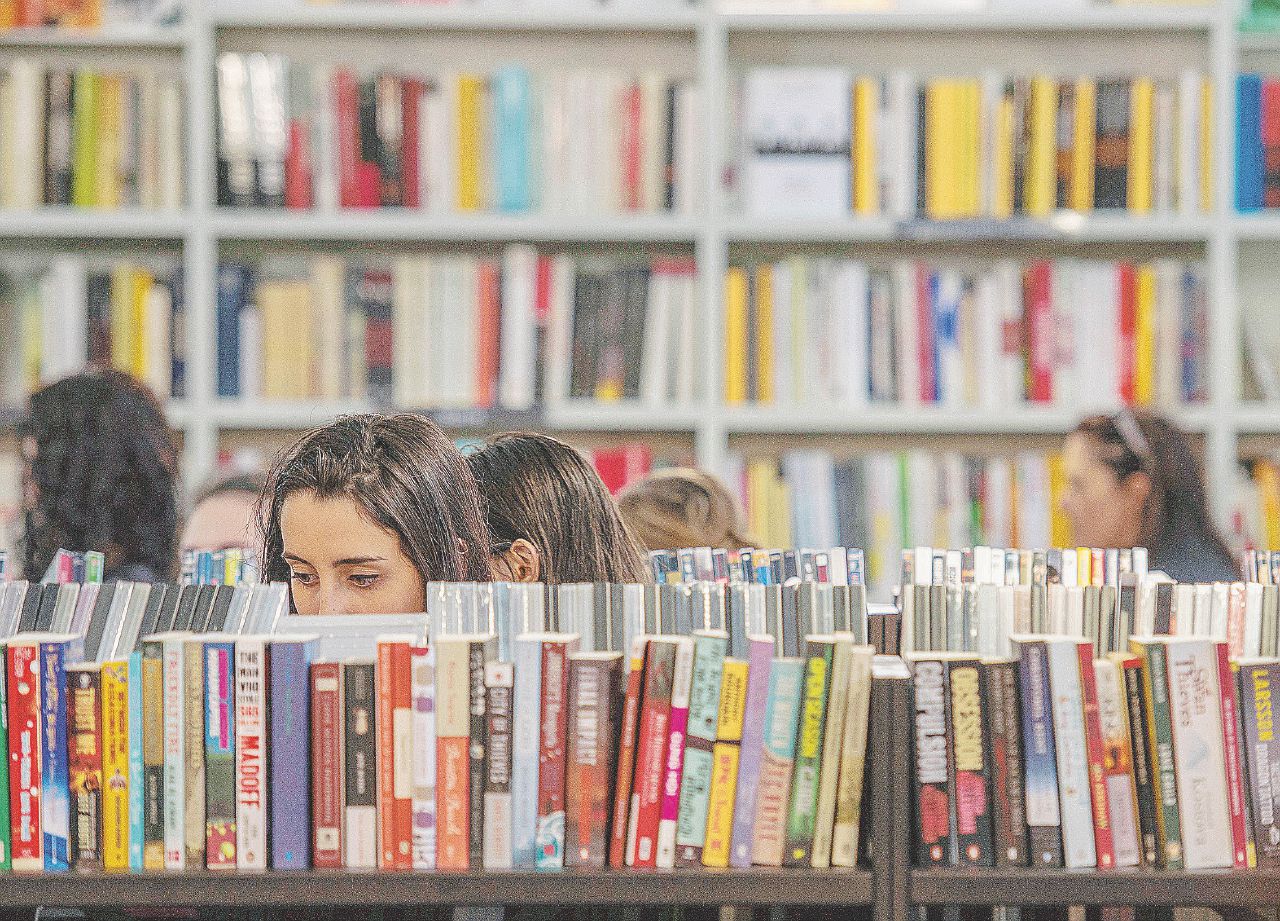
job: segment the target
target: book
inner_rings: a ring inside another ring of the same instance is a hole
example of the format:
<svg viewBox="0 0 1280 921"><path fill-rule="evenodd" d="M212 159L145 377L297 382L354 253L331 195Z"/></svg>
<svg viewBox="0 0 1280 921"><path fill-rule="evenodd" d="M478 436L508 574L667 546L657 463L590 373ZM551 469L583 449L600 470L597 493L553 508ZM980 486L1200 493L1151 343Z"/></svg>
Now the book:
<svg viewBox="0 0 1280 921"><path fill-rule="evenodd" d="M1116 867L1139 866L1143 857L1141 842L1132 739L1122 665L1114 659L1098 659L1093 664L1098 705L1099 726L1103 753L1103 770Z"/></svg>
<svg viewBox="0 0 1280 921"><path fill-rule="evenodd" d="M372 869L376 867L378 854L377 827L377 746L375 725L376 691L375 661L352 658L342 663L343 721L344 780L342 840L345 850L343 865L346 869Z"/></svg>
<svg viewBox="0 0 1280 921"><path fill-rule="evenodd" d="M412 862L414 869L434 869L436 857L436 807L435 794L436 780L435 649L433 645L415 643L410 649L413 757L412 762L412 807L413 821L412 844ZM336 826L340 828L340 818Z"/></svg>
<svg viewBox="0 0 1280 921"><path fill-rule="evenodd" d="M511 782L513 867L532 870L536 864L542 683L542 643L538 635L522 635L515 638L515 679L512 751L513 765ZM619 812L615 806L614 816L615 834L625 812Z"/></svg>
<svg viewBox="0 0 1280 921"><path fill-rule="evenodd" d="M740 751L737 788L735 800L730 848L730 866L737 868L749 867L753 864L754 844L754 832L757 825L759 784L764 757L765 738L764 733L769 700L773 662L774 641L771 636L754 635L748 638L748 656L749 668Z"/></svg>
<svg viewBox="0 0 1280 921"><path fill-rule="evenodd" d="M228 639L208 639L204 646L204 724L205 836L204 851L206 868L210 870L233 870L237 868L236 831L236 778L237 770L236 747L236 665L234 640Z"/></svg>
<svg viewBox="0 0 1280 921"><path fill-rule="evenodd" d="M1046 645L1039 640L1015 641L1014 650L1019 662L1019 682L1024 760L1025 796L1030 866L1061 866L1064 858L1061 824L1054 722L1052 713L1053 697L1048 674L1048 654Z"/></svg>
<svg viewBox="0 0 1280 921"><path fill-rule="evenodd" d="M646 646L643 694L638 723L634 776L630 805L626 855L628 866L656 867L656 848L661 802L663 777L667 760L667 749L670 739L670 725L674 676L678 654L681 644L679 638L651 637Z"/></svg>
<svg viewBox="0 0 1280 921"><path fill-rule="evenodd" d="M712 751L712 775L704 843L701 856L703 866L724 868L728 866L742 741L748 684L749 662L739 659L727 658L722 661L722 683L715 744Z"/></svg>
<svg viewBox="0 0 1280 921"><path fill-rule="evenodd" d="M694 663L694 643L687 637L678 641L672 684L669 724L669 738L666 748L657 831L655 863L659 869L670 869L674 867L680 796L683 779L683 771Z"/></svg>
<svg viewBox="0 0 1280 921"><path fill-rule="evenodd" d="M301 869L311 866L311 814L309 761L311 725L309 677L310 667L317 641L316 637L275 635L270 643L266 681L269 692L267 731L271 753L267 766L270 863L273 869Z"/></svg>
<svg viewBox="0 0 1280 921"><path fill-rule="evenodd" d="M1143 700L1146 722L1146 741L1151 772L1157 845L1157 865L1171 869L1181 869L1184 865L1181 825L1181 812L1178 798L1166 651L1159 642L1147 643L1140 639L1130 639L1130 647L1141 662Z"/></svg>
<svg viewBox="0 0 1280 921"><path fill-rule="evenodd" d="M345 699L343 684L345 670L342 663L324 660L314 660L310 667L311 747L310 752L312 823L312 865L318 869L342 869L346 856L344 836L346 778L344 761ZM430 838L434 846L434 828Z"/></svg>
<svg viewBox="0 0 1280 921"><path fill-rule="evenodd" d="M851 649L848 700L839 755L840 761L831 849L832 866L852 867L857 865L862 824L863 794L868 745L873 647L856 645Z"/></svg>
<svg viewBox="0 0 1280 921"><path fill-rule="evenodd" d="M101 802L103 869L116 871L129 869L130 831L129 811L130 787L129 746L128 661L112 661L102 663L100 677L102 739L102 773Z"/></svg>
<svg viewBox="0 0 1280 921"><path fill-rule="evenodd" d="M266 870L269 862L269 808L270 746L268 740L268 683L270 672L270 643L263 636L237 638L235 647L236 763L236 854L238 869Z"/></svg>
<svg viewBox="0 0 1280 921"><path fill-rule="evenodd" d="M642 634L632 640L626 662L626 682L619 729L617 768L612 807L608 862L611 868L616 869L626 866L629 846L628 833L638 741L638 735L648 637Z"/></svg>
<svg viewBox="0 0 1280 921"><path fill-rule="evenodd" d="M95 665L80 665L67 668L68 687L67 692L71 810L71 865L78 870L102 869L104 853L102 835L103 754L102 747L103 734L101 700L101 671Z"/></svg>
<svg viewBox="0 0 1280 921"><path fill-rule="evenodd" d="M485 672L486 700L486 768L484 788L484 844L483 865L485 869L512 869L511 796L514 667L512 663L495 661L486 663Z"/></svg>
<svg viewBox="0 0 1280 921"><path fill-rule="evenodd" d="M411 787L412 736L411 729L410 650L413 638L409 636L381 636L377 643L375 706L375 721L377 764L377 804L379 841L378 862L379 869L410 869L412 865L412 810Z"/></svg>
<svg viewBox="0 0 1280 921"><path fill-rule="evenodd" d="M810 863L817 818L820 774L825 743L826 712L836 642L834 637L811 635L805 639L806 655L803 700L798 723L795 759L787 814L783 866L803 866Z"/></svg>
<svg viewBox="0 0 1280 921"><path fill-rule="evenodd" d="M683 755L678 816L675 835L676 860L677 864L695 866L702 863L702 852L706 841L714 765L714 750L718 731L724 662L728 647L728 634L722 631L699 631L694 633L694 650L687 730Z"/></svg>
<svg viewBox="0 0 1280 921"><path fill-rule="evenodd" d="M1280 829L1277 822L1276 802L1277 792L1271 781L1271 765L1276 761L1276 743L1272 731L1272 691L1280 664L1271 660L1240 660L1238 677L1246 769L1249 786L1247 794L1253 806L1252 811L1258 866L1272 866L1280 859Z"/></svg>
<svg viewBox="0 0 1280 921"><path fill-rule="evenodd" d="M588 653L578 652L569 656L568 736L566 784L565 863L568 867L604 867L608 857L608 847L612 832L609 821L616 767L622 698L622 654L612 652Z"/></svg>
<svg viewBox="0 0 1280 921"><path fill-rule="evenodd" d="M786 826L796 746L797 729L802 707L806 661L796 658L774 658L770 671L759 781L756 791L756 808L752 855L752 862L767 866L781 866L784 858Z"/></svg>
<svg viewBox="0 0 1280 921"><path fill-rule="evenodd" d="M539 738L537 821L535 843L535 865L537 869L558 869L564 866L565 832L565 786L567 770L569 658L579 647L578 637L567 635L545 635L541 641L542 707Z"/></svg>

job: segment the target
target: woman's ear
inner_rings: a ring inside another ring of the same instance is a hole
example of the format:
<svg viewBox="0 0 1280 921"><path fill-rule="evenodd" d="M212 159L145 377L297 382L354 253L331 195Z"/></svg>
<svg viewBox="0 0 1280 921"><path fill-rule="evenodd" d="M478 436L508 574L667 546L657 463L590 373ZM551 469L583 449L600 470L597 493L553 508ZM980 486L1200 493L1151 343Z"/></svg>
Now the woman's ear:
<svg viewBox="0 0 1280 921"><path fill-rule="evenodd" d="M504 567L509 574L512 582L533 583L540 581L541 571L540 555L536 547L529 541L522 538L514 541L509 549L500 555Z"/></svg>
<svg viewBox="0 0 1280 921"><path fill-rule="evenodd" d="M1152 490L1152 481L1150 475L1143 471L1136 471L1129 476L1119 485L1122 491L1132 506L1140 511L1145 507Z"/></svg>

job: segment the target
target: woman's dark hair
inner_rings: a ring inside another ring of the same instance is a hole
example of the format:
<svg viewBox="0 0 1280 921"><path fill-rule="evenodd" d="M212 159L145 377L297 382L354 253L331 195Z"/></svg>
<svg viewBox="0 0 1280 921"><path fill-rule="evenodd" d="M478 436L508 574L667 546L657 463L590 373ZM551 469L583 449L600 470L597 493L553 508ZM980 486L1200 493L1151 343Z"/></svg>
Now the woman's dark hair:
<svg viewBox="0 0 1280 921"><path fill-rule="evenodd" d="M642 582L648 577L644 553L623 521L612 498L592 465L573 448L549 436L526 433L509 433L495 437L486 447L466 457L485 501L494 553L505 551L517 538L529 541L539 552L541 581L552 583L611 582Z"/></svg>
<svg viewBox="0 0 1280 921"><path fill-rule="evenodd" d="M128 375L111 369L79 373L45 386L30 397L28 413L19 433L35 444L28 456L23 568L26 579L40 580L58 549L106 552L108 569L143 567L160 580L170 577L175 570L178 520L175 446L160 405L151 392Z"/></svg>
<svg viewBox="0 0 1280 921"><path fill-rule="evenodd" d="M1175 539L1191 542L1234 565L1231 552L1211 521L1201 470L1184 434L1164 417L1143 410L1125 409L1113 415L1099 415L1086 418L1077 425L1073 433L1090 437L1095 442L1097 459L1109 468L1120 482L1141 471L1149 477L1151 485L1139 534L1139 544L1150 549L1154 562L1163 558L1163 551Z"/></svg>
<svg viewBox="0 0 1280 921"><path fill-rule="evenodd" d="M424 581L488 581L491 577L488 552L489 541L476 485L457 447L436 424L424 417L408 414L384 415L347 415L308 433L277 459L259 507L259 525L263 543L264 579L287 582L290 570L284 559L281 513L285 500L295 492L311 490L321 499L346 497L356 502L373 522L397 535L405 555L414 563Z"/></svg>

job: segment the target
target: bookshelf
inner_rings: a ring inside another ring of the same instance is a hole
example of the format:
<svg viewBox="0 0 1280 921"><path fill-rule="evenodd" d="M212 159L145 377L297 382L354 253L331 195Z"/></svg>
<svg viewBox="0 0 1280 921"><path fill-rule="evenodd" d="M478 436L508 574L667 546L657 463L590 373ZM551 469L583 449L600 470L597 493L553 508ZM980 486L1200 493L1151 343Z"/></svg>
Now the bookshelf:
<svg viewBox="0 0 1280 921"><path fill-rule="evenodd" d="M1280 49L1280 39L1262 34L1238 35L1235 3L1208 6L1044 8L949 15L890 13L758 13L731 4L654 3L650 9L480 10L374 3L262 3L187 2L183 25L110 28L90 33L37 30L0 34L0 56L180 57L184 80L187 206L176 213L88 212L52 209L30 214L0 213L0 246L30 245L50 249L103 241L139 249L181 246L187 290L188 399L171 405L170 417L183 436L186 481L197 484L213 467L226 432L245 437L295 431L361 405L229 403L216 398L214 311L219 252L260 246L269 252L349 250L366 243L415 251L528 242L572 249L637 252L675 251L696 256L705 324L700 354L702 401L690 407L569 405L547 409L527 422L555 432L687 435L700 464L723 472L732 442L756 436L863 437L862 451L891 436L982 437L1004 441L1010 450L1069 431L1078 413L1028 408L996 415L972 411L721 406L723 317L719 285L732 254L754 255L762 247L794 246L823 255L896 254L925 258L936 249L969 254L1098 255L1120 248L1152 256L1203 256L1210 270L1210 402L1173 415L1202 439L1214 511L1225 524L1234 498L1242 436L1280 433L1280 410L1266 404L1241 404L1242 251L1280 241L1280 217L1235 214L1233 202L1234 77L1239 68ZM575 60L598 58L625 44L641 67L655 61L695 77L706 92L698 190L704 205L696 215L445 215L397 210L300 214L215 207L215 57L220 50L346 48L352 57L373 48L379 60L470 41L481 58L554 49ZM1215 81L1215 212L1202 218L1146 219L1062 214L1048 221L764 221L736 215L720 179L727 156L724 119L730 71L741 65L764 63L823 61L919 60L923 48L937 45L940 58L960 48L956 69L1004 52L1018 66L1107 71L1120 47L1141 67L1162 58L1195 60ZM499 414L456 416L468 432L501 429L521 420Z"/></svg>

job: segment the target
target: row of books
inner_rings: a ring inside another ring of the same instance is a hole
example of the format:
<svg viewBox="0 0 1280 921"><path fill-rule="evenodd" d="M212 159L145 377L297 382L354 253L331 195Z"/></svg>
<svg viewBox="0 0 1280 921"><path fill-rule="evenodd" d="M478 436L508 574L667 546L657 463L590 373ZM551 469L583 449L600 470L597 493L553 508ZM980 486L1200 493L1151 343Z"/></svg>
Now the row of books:
<svg viewBox="0 0 1280 921"><path fill-rule="evenodd" d="M659 584L678 584L700 582L737 584L785 585L794 580L809 583L865 587L865 556L862 549L841 547L819 550L805 548L787 549L693 547L650 551L649 559L654 581Z"/></svg>
<svg viewBox="0 0 1280 921"><path fill-rule="evenodd" d="M983 658L967 653L910 655L914 694L917 862L927 866L1015 866L1113 869L1143 865L1173 870L1222 869L1275 865L1280 856L1276 793L1269 781L1276 755L1271 737L1271 686L1280 675L1280 662L1274 659L1231 660L1225 643L1202 637L1135 636L1124 650L1096 659L1093 644L1072 635L1016 634L1010 657Z"/></svg>
<svg viewBox="0 0 1280 921"><path fill-rule="evenodd" d="M239 548L227 548L215 551L201 551L185 550L181 553L179 582L183 585L233 585L258 583L257 551L251 547Z"/></svg>
<svg viewBox="0 0 1280 921"><path fill-rule="evenodd" d="M0 72L0 148L7 166L5 180L0 186L0 209L32 210L49 204L101 209L140 208L152 210L181 208L184 202L184 120L181 81L176 74L136 64L116 71L94 66L70 67L46 64L34 58L20 57L8 61Z"/></svg>
<svg viewBox="0 0 1280 921"><path fill-rule="evenodd" d="M902 587L913 586L984 584L1000 586L1059 585L1070 587L1117 587L1124 576L1132 575L1137 579L1145 579L1149 571L1149 553L1146 547L1118 548L1072 548L1020 549L980 546L959 549L919 546L902 550L901 583Z"/></svg>
<svg viewBox="0 0 1280 921"><path fill-rule="evenodd" d="M693 83L658 72L631 73L618 69L553 69L536 72L516 62L487 73L359 74L346 67L292 61L279 54L228 53L218 59L219 139L219 203L226 205L320 209L403 206L441 212L565 213L692 212L698 199L699 95Z"/></svg>
<svg viewBox="0 0 1280 921"><path fill-rule="evenodd" d="M72 29L88 29L99 28L106 24L132 23L136 22L171 23L179 18L180 3L175 0L4 0L0 5L0 31L18 28L45 27L58 27Z"/></svg>
<svg viewBox="0 0 1280 921"><path fill-rule="evenodd" d="M828 217L883 215L898 219L1047 218L1057 211L1115 211L1137 216L1206 214L1212 207L1213 88L1202 73L1187 69L1176 80L1138 75L1111 77L1010 76L994 70L979 77L923 79L906 69L883 75L858 75L846 68L772 67L747 70L740 85L740 197L745 212L762 216Z"/></svg>
<svg viewBox="0 0 1280 921"><path fill-rule="evenodd" d="M1203 264L1168 260L1140 263L1069 259L1022 264L1006 260L985 266L905 261L877 266L854 260L797 258L729 268L725 281L725 402L937 405L997 409L1028 404L1083 405L1174 405L1205 401L1208 390L1208 317L1206 276Z"/></svg>
<svg viewBox="0 0 1280 921"><path fill-rule="evenodd" d="M1058 502L1063 488L1060 458L1036 452L1020 452L1011 456L968 456L955 452L914 451L874 453L847 459L813 449L785 452L780 460L731 455L727 481L743 503L749 533L764 545L812 547L855 546L866 550L866 580L872 599L889 599L900 577L904 549L922 546L1060 547L1070 543L1069 527Z"/></svg>
<svg viewBox="0 0 1280 921"><path fill-rule="evenodd" d="M699 390L697 271L689 258L618 259L541 253L527 245L511 245L497 258L461 255L347 259L336 256L268 260L257 266L227 263L220 267L218 297L218 395L225 397L367 399L376 405L523 410L568 399L639 400L655 405L693 402Z"/></svg>
<svg viewBox="0 0 1280 921"><path fill-rule="evenodd" d="M42 382L82 370L87 364L110 367L130 373L147 384L159 395L180 398L186 393L186 346L183 274L176 260L161 258L144 261L69 254L43 259L8 258L0 274L0 335L13 346L0 350L0 404L17 405Z"/></svg>

